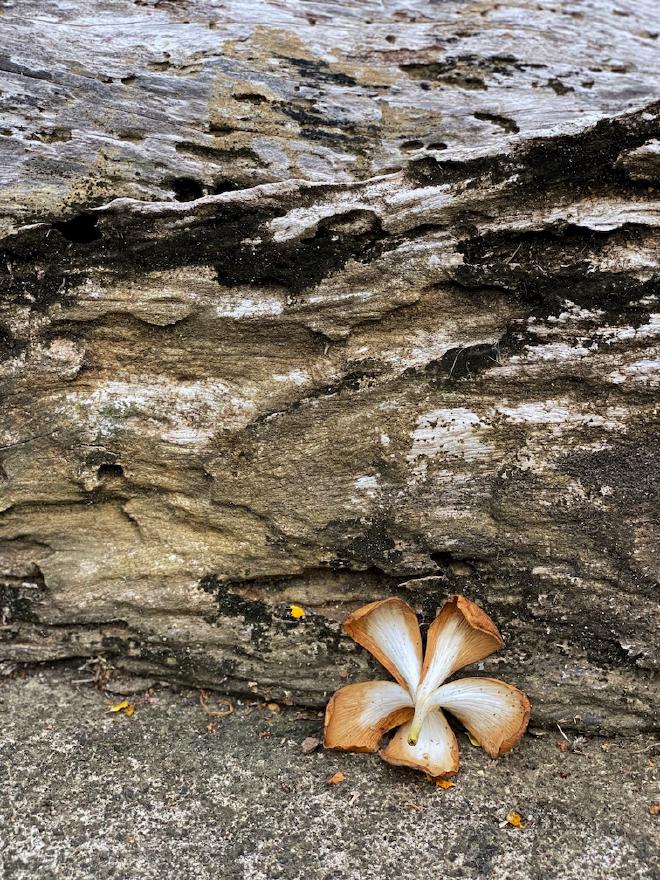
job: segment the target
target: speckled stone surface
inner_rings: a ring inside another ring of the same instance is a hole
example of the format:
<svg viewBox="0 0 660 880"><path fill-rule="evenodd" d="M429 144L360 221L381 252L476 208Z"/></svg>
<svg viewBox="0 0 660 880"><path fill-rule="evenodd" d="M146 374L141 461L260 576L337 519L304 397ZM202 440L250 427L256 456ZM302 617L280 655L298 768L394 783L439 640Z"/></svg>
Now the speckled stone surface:
<svg viewBox="0 0 660 880"><path fill-rule="evenodd" d="M211 731L197 691L159 689L129 698L138 705L132 717L108 713L109 698L89 684L72 684L88 673L61 668L3 680L0 686L0 872L1 880L95 880L99 878L227 880L381 880L384 876L433 880L440 877L474 880L650 880L660 866L657 855L660 820L650 814L650 804L658 799L651 738L589 739L577 744L578 751L564 753L556 746L561 734L528 735L511 754L494 763L460 735L462 766L453 789L437 790L420 775L386 766L377 756L302 751L303 739L320 734L320 714L283 707L276 713L263 704L240 704ZM517 830L503 821L511 809L520 812L526 827ZM330 788L324 781L339 769L345 774L345 782ZM217 694L210 694L207 706L216 706Z"/></svg>

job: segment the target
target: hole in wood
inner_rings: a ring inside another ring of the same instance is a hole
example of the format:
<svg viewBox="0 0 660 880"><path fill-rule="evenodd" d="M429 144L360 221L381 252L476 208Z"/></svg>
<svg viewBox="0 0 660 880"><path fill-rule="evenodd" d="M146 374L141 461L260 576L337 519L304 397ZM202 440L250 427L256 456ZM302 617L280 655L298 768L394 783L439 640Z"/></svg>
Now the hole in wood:
<svg viewBox="0 0 660 880"><path fill-rule="evenodd" d="M171 185L177 201L187 202L195 200L202 197L205 193L203 185L199 180L191 177L177 177L172 180Z"/></svg>
<svg viewBox="0 0 660 880"><path fill-rule="evenodd" d="M122 466L118 464L106 463L99 466L97 472L98 480L124 478L124 472Z"/></svg>
<svg viewBox="0 0 660 880"><path fill-rule="evenodd" d="M84 212L66 221L57 221L53 225L66 240L74 243L85 244L90 243L101 238L101 233L98 227L98 217L92 214Z"/></svg>

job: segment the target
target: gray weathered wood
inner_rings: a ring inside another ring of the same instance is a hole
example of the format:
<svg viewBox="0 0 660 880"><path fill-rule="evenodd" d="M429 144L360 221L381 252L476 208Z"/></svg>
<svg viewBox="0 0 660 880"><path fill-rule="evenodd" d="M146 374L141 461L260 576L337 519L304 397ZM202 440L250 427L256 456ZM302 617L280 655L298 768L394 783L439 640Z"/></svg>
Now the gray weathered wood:
<svg viewBox="0 0 660 880"><path fill-rule="evenodd" d="M650 727L657 711L657 646L658 436L657 432L660 79L654 4L462 3L248 3L37 1L2 5L0 75L0 479L0 660L33 661L102 655L142 673L317 705L341 682L368 674L365 655L341 634L340 620L361 603L393 592L404 596L428 619L445 596L459 591L482 603L501 627L509 648L483 667L529 691L537 723L563 722L601 733ZM301 622L289 616L294 601L308 612Z"/></svg>

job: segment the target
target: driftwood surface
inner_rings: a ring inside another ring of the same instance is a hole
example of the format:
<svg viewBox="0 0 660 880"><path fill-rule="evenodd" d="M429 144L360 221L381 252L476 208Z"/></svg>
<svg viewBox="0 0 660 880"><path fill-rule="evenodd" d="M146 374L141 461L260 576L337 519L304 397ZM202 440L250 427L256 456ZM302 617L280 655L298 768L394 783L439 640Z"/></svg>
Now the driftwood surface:
<svg viewBox="0 0 660 880"><path fill-rule="evenodd" d="M658 516L660 48L655 2L274 2L28 0L0 6L0 660L26 662L107 655L113 663L144 674L318 706L337 685L373 674L374 667L342 632L340 621L359 604L390 594L403 595L428 621L445 597L458 591L481 603L499 623L508 647L481 667L529 691L536 724L562 724L606 734L648 728L656 715ZM306 609L302 620L290 617L291 602Z"/></svg>

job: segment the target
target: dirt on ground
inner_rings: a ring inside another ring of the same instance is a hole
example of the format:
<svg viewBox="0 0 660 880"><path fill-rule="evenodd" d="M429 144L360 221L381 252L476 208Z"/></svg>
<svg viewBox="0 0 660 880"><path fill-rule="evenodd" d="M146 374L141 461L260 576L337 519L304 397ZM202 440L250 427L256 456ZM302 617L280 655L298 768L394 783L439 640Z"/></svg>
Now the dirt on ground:
<svg viewBox="0 0 660 880"><path fill-rule="evenodd" d="M576 739L569 731L547 730L529 733L512 753L494 762L459 733L462 765L453 787L442 789L412 771L389 767L376 756L326 752L311 740L321 738L322 715L292 707L225 699L219 694L157 686L129 694L150 682L115 681L115 693L99 690L89 670L66 666L15 672L0 680L0 876L4 880L117 878L143 880L168 878L278 880L377 880L400 877L415 880L450 878L525 880L647 880L657 875L660 819L652 805L659 800L653 737ZM331 786L326 781L339 772L346 778Z"/></svg>

